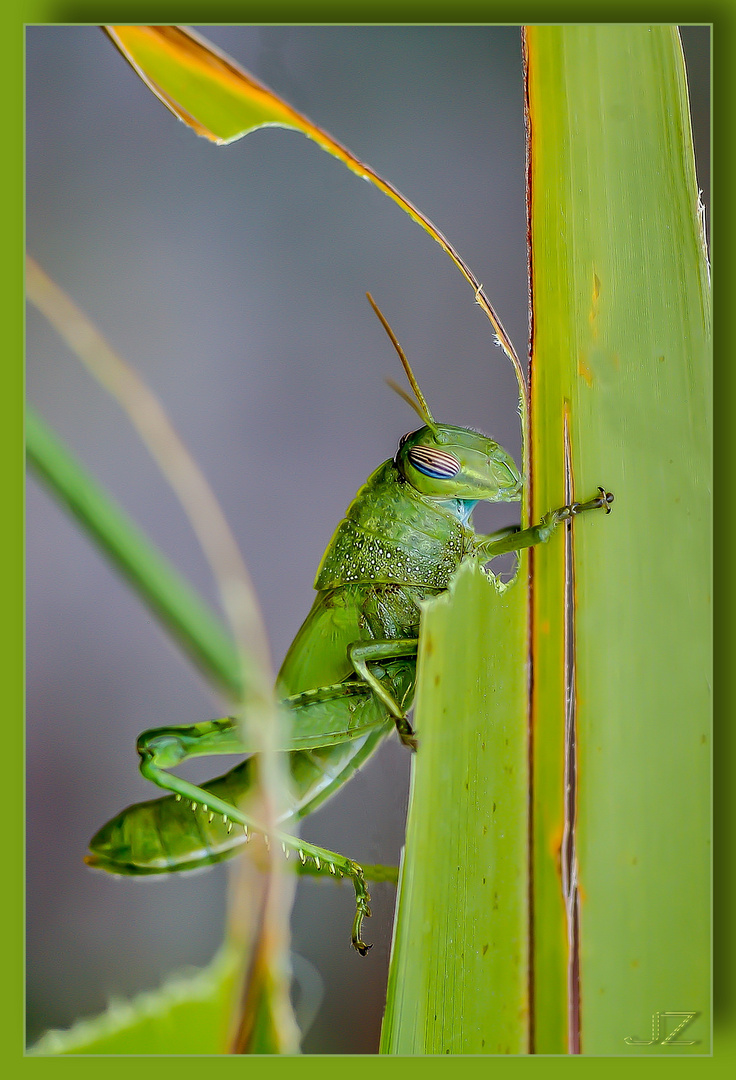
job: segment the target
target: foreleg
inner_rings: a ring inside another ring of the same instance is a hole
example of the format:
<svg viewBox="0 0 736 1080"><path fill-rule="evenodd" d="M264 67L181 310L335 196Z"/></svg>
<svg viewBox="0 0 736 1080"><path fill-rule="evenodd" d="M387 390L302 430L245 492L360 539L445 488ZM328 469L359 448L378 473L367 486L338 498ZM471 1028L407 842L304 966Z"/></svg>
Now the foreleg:
<svg viewBox="0 0 736 1080"><path fill-rule="evenodd" d="M501 534L497 533L477 537L473 552L484 556L489 560L504 553L516 551L546 542L561 523L569 520L583 512L595 509L604 509L606 513L610 513L614 495L599 487L599 496L584 503L574 503L564 506L545 515L539 524L511 533L504 529Z"/></svg>

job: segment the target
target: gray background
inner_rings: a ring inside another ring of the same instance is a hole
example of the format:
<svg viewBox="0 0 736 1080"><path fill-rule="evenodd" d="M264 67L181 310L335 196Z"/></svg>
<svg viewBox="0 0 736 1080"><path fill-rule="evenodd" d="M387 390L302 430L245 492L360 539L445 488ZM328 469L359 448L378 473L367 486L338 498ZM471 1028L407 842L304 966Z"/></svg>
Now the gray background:
<svg viewBox="0 0 736 1080"><path fill-rule="evenodd" d="M363 294L369 288L394 326L437 418L483 429L520 457L514 376L471 292L442 251L392 203L294 131L262 130L226 149L199 140L165 111L95 27L32 27L27 38L28 250L89 315L156 392L220 498L257 586L277 666L311 603L313 574L335 526L358 486L415 423L414 414L385 387L384 375L399 379L398 362ZM227 869L156 881L117 880L88 871L81 861L91 834L121 807L154 794L138 774L134 738L146 726L192 722L222 713L222 706L78 530L32 479L27 501L28 723L28 1038L103 1009L110 998L154 987L172 970L209 961L221 938ZM437 223L477 273L521 354L527 338L523 109L519 30L508 27L297 28L204 27L199 30L387 177ZM214 605L212 581L180 508L118 409L83 371L33 309L28 309L27 395L91 470ZM300 884L293 919L294 947L314 1001L315 969L323 981L324 999L303 1048L313 1052L370 1052L376 1050L386 979L394 889L377 885L366 937L376 945L365 961L348 948L353 890L308 880ZM408 757L394 737L338 796L303 824L304 837L367 862L397 862L407 798ZM709 31L693 27L683 34L692 88L699 185L709 191ZM482 510L480 528L498 527L515 517L509 507ZM215 760L197 773L203 780L227 767Z"/></svg>

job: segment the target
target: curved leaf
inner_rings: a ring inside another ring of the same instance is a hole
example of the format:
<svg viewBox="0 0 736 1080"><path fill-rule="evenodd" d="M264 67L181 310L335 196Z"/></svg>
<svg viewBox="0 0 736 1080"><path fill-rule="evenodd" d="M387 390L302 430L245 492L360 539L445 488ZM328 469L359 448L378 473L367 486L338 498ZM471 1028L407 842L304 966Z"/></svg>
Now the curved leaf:
<svg viewBox="0 0 736 1080"><path fill-rule="evenodd" d="M105 31L131 66L168 109L197 133L220 145L229 144L261 126L285 126L300 131L338 159L361 178L368 180L391 198L443 248L475 291L476 301L490 319L502 347L514 365L522 400L526 399L526 383L521 364L512 344L480 283L456 250L434 224L397 189L328 133L291 107L285 101L227 56L191 30L175 26L132 26L105 26Z"/></svg>

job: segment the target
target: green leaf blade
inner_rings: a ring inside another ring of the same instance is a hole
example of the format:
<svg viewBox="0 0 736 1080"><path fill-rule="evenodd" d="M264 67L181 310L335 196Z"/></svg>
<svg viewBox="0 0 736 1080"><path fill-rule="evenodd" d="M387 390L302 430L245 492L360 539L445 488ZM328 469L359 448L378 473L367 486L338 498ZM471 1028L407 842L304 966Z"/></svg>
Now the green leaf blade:
<svg viewBox="0 0 736 1080"><path fill-rule="evenodd" d="M226 1045L227 1024L238 966L237 949L224 947L206 968L189 973L171 976L158 990L143 993L128 1001L111 1003L106 1012L95 1017L77 1021L69 1030L50 1030L28 1051L31 1056L87 1055L174 1055L223 1054Z"/></svg>
<svg viewBox="0 0 736 1080"><path fill-rule="evenodd" d="M526 589L523 574L500 593L476 563L464 563L453 580L449 592L425 607L420 648L416 717L419 747L414 763L405 855L403 860L381 1051L395 1054L519 1054L528 1051L528 784L526 704Z"/></svg>
<svg viewBox="0 0 736 1080"><path fill-rule="evenodd" d="M535 515L564 500L566 415L575 499L590 498L601 483L616 494L611 517L577 520L573 526L575 614L576 842L580 921L580 1049L587 1054L662 1053L663 1045L626 1042L651 1038L653 1013L686 1008L699 1014L673 1053L709 1053L711 532L710 301L690 132L684 65L675 27L588 26L529 30L534 326L532 413ZM564 707L560 650L535 640L535 967L537 1052L565 1053L572 1004L559 1016L559 994L570 959L565 946L557 851L562 811L558 792ZM535 626L557 640L564 632L564 544L556 539L535 556Z"/></svg>
<svg viewBox="0 0 736 1080"><path fill-rule="evenodd" d="M185 653L217 688L235 696L242 692L239 662L231 639L217 618L169 562L140 531L121 508L86 471L38 414L29 406L26 413L26 443L29 462L57 500L75 517L86 533L131 585L144 603Z"/></svg>
<svg viewBox="0 0 736 1080"><path fill-rule="evenodd" d="M264 125L301 127L299 114L223 53L191 31L175 26L147 26L121 25L105 27L106 32L121 53L156 96L181 120L202 136L220 144L229 143Z"/></svg>

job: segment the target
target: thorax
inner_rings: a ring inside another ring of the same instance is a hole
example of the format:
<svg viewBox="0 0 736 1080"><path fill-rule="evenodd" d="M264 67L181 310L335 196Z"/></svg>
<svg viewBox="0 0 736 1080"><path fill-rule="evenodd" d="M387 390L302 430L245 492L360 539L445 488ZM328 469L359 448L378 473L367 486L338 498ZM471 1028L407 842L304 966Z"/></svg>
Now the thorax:
<svg viewBox="0 0 736 1080"><path fill-rule="evenodd" d="M427 586L435 591L446 588L451 575L469 548L473 533L467 522L472 506L457 500L439 501L420 495L400 475L393 461L389 460L379 467L357 494L338 527L324 555L316 576L315 588L320 591L351 583Z"/></svg>

